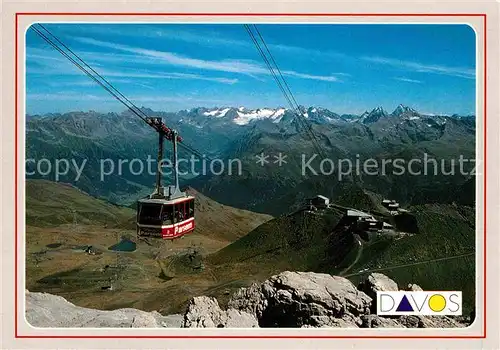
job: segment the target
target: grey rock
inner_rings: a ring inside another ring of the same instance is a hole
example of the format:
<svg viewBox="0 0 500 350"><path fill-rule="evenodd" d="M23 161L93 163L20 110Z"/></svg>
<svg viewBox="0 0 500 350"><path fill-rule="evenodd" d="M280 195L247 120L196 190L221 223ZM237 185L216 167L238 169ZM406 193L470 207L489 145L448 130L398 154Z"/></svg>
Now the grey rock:
<svg viewBox="0 0 500 350"><path fill-rule="evenodd" d="M393 280L386 276L382 274L378 273L371 273L366 279L359 284L358 288L363 291L372 298L376 298L376 291L398 291L398 285Z"/></svg>
<svg viewBox="0 0 500 350"><path fill-rule="evenodd" d="M459 322L447 316L428 316L413 315L409 316L401 316L396 320L403 325L408 328L455 328L466 327L467 325Z"/></svg>
<svg viewBox="0 0 500 350"><path fill-rule="evenodd" d="M233 309L230 309L226 311L221 309L216 299L212 297L201 296L193 298L189 303L187 310L184 316L182 327L187 328L225 328L229 327L234 328L254 328L258 327L257 319L252 315L246 312Z"/></svg>
<svg viewBox="0 0 500 350"><path fill-rule="evenodd" d="M301 327L305 325L316 326L329 326L350 325L357 328L360 315L368 312L371 299L365 293L361 292L348 280L341 277L309 272L294 272L286 271L270 278L261 284L260 288L256 285L237 291L230 300L229 306L254 313L262 327Z"/></svg>
<svg viewBox="0 0 500 350"><path fill-rule="evenodd" d="M158 322L158 318L157 314L129 308L108 311L85 308L74 305L62 297L53 295L46 293L37 293L26 291L26 320L35 327L128 327L156 328L161 326Z"/></svg>
<svg viewBox="0 0 500 350"><path fill-rule="evenodd" d="M373 301L371 305L370 309L374 314L376 311L377 291L398 291L398 285L393 280L386 276L382 274L378 273L372 273L358 285L358 289L362 291L368 295Z"/></svg>
<svg viewBox="0 0 500 350"><path fill-rule="evenodd" d="M407 288L405 289L408 291L423 291L423 290L419 285L415 284L408 284Z"/></svg>
<svg viewBox="0 0 500 350"><path fill-rule="evenodd" d="M231 297L228 303L228 307L249 313L255 315L261 315L263 310L267 307L267 300L265 299L260 284L254 283L246 288L241 288L236 291Z"/></svg>
<svg viewBox="0 0 500 350"><path fill-rule="evenodd" d="M370 295L376 296L376 291L398 291L396 283L383 274L372 274L359 285L360 291L348 280L342 277L310 272L293 272L287 271L271 277L260 284L253 284L247 288L241 288L230 297L227 310L221 309L216 298L202 296L191 299L185 313L164 316L155 311L149 312L128 308L109 311L96 310L76 306L62 297L44 293L33 293L26 290L26 317L29 323L36 327L117 327L150 328L168 327L199 328L220 327L229 328L284 327L300 327L304 328L323 327L358 328L450 328L465 327L470 323L467 318L440 316L403 316L379 317L369 310L374 303ZM407 288L412 291L421 290L418 285L410 284Z"/></svg>
<svg viewBox="0 0 500 350"><path fill-rule="evenodd" d="M225 328L257 328L259 327L257 319L251 314L241 311L233 309L229 309L226 311L227 319L225 323Z"/></svg>
<svg viewBox="0 0 500 350"><path fill-rule="evenodd" d="M175 314L164 316L159 313L155 311L151 312L155 317L157 321L158 324L165 328L180 328L182 325L183 319L183 315L179 314Z"/></svg>
<svg viewBox="0 0 500 350"><path fill-rule="evenodd" d="M394 319L383 317L377 316L379 315L375 315L371 314L373 315L365 315L361 316L362 323L361 328L406 328L406 327L398 322Z"/></svg>
<svg viewBox="0 0 500 350"><path fill-rule="evenodd" d="M190 328L210 328L223 326L223 312L220 308L216 299L202 296L193 298L190 302L186 313L184 316L183 327Z"/></svg>
<svg viewBox="0 0 500 350"><path fill-rule="evenodd" d="M341 319L332 318L328 317L325 317L323 322L319 322L315 325L311 325L307 324L301 326L301 328L359 328L357 324Z"/></svg>
<svg viewBox="0 0 500 350"><path fill-rule="evenodd" d="M135 316L134 315L131 326L133 328L157 328L158 324L154 316L150 314L139 314Z"/></svg>

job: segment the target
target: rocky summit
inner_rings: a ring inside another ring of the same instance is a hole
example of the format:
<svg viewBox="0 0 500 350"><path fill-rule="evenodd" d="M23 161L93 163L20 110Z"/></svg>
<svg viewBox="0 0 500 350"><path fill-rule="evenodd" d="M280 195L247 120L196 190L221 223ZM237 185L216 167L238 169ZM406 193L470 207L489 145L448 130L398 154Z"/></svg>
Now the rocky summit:
<svg viewBox="0 0 500 350"><path fill-rule="evenodd" d="M26 291L26 317L29 323L36 327L99 327L158 328L162 327L179 328L242 328L287 327L299 328L324 327L359 328L455 328L468 326L471 320L464 318L453 318L445 316L417 316L381 317L372 313L374 300L372 296L378 291L390 291L399 290L396 283L383 274L373 273L357 287L346 278L311 272L295 272L285 271L268 279L262 283L240 289L230 297L227 310L222 309L214 297L201 296L191 299L183 316L179 314L164 316L155 311L147 312L135 309L121 309L110 311L95 310L76 306L61 297L45 293L35 293ZM420 290L419 286L413 284L403 289Z"/></svg>

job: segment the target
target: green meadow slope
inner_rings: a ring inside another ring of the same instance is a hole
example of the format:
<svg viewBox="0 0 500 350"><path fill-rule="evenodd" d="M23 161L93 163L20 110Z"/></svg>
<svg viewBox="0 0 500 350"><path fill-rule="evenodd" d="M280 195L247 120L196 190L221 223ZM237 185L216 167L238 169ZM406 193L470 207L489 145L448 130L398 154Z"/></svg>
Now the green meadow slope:
<svg viewBox="0 0 500 350"><path fill-rule="evenodd" d="M46 227L72 223L76 214L77 224L101 224L116 225L131 219L135 219L135 211L129 208L115 205L103 200L98 199L83 192L72 185L44 180L33 180L27 179L25 188L26 194L26 224L30 226Z"/></svg>
<svg viewBox="0 0 500 350"><path fill-rule="evenodd" d="M343 228L341 211L336 209L315 213L300 212L287 216L282 216L264 224L230 245L208 257L207 261L219 277L228 280L250 276L257 280L262 280L273 274L286 270L313 271L346 276L356 284L371 271L380 271L392 278L403 288L410 283L415 283L428 290L459 290L463 292L465 309L470 311L473 307L475 294L475 218L474 208L465 206L432 204L411 207L410 211L419 233L415 234L372 236L363 238Z"/></svg>
<svg viewBox="0 0 500 350"><path fill-rule="evenodd" d="M458 290L463 292L465 308L470 311L474 305L476 280L475 273L475 211L472 207L453 205L440 205L434 204L417 206L410 208L412 213L416 218L421 233L396 240L381 239L368 243L364 249L363 256L350 270L350 278L356 281L364 277L365 273L357 273L365 269L380 271L397 281L402 287L410 283L417 283L425 290Z"/></svg>

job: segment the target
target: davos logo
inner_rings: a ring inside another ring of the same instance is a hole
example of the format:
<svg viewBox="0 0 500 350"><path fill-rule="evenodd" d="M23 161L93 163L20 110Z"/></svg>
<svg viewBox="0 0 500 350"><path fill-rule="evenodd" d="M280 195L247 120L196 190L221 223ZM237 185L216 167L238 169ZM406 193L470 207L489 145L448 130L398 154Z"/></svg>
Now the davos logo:
<svg viewBox="0 0 500 350"><path fill-rule="evenodd" d="M458 291L417 291L413 292L407 291L380 292L377 292L377 315L383 316L398 315L462 315L462 292Z"/></svg>

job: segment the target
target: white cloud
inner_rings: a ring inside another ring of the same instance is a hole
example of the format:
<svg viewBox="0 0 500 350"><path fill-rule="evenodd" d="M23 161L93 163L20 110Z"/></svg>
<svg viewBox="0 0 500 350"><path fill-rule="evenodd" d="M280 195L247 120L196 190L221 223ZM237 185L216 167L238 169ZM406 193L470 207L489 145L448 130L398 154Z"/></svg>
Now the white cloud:
<svg viewBox="0 0 500 350"><path fill-rule="evenodd" d="M337 77L333 76L322 76L314 75L299 73L292 71L284 71L283 74L289 76L301 78L306 79L334 82L340 82L340 81Z"/></svg>
<svg viewBox="0 0 500 350"><path fill-rule="evenodd" d="M77 102L86 101L113 102L120 103L111 96L104 95L86 94L76 91L69 91L62 93L27 93L27 101L73 101ZM177 96L155 95L132 95L129 99L136 104L140 102L151 102L155 103L168 102L183 103L185 102L205 104L215 104L228 103L228 101L216 99L205 98L198 96Z"/></svg>
<svg viewBox="0 0 500 350"><path fill-rule="evenodd" d="M46 100L55 101L77 101L81 100L104 101L112 101L114 97L101 96L90 94L83 94L80 92L68 92L64 93L31 93L27 94L27 100L48 101Z"/></svg>
<svg viewBox="0 0 500 350"><path fill-rule="evenodd" d="M126 35L143 36L188 42L206 46L224 46L234 50L234 47L243 48L249 50L256 50L250 38L246 40L231 39L222 37L225 33L218 32L214 31L206 33L203 35L190 31L177 29L175 30L163 28L159 29L148 29L131 32L127 32ZM283 44L274 44L265 42L274 55L275 51L280 51L295 55L300 55L309 58L313 57L330 60L331 59L352 59L347 54L324 50L319 50ZM337 73L334 75L349 75L345 73ZM116 31L115 34L119 35L120 31ZM125 34L121 31L121 36Z"/></svg>
<svg viewBox="0 0 500 350"><path fill-rule="evenodd" d="M77 79L79 80L61 81L46 80L42 82L45 83L49 86L54 87L70 86L79 87L91 87L98 86L96 82L91 80L83 80ZM140 86L149 89L155 89L151 85L145 84L135 80L129 79L117 79L113 78L111 79L107 79L110 83L115 85L118 84L124 84Z"/></svg>
<svg viewBox="0 0 500 350"><path fill-rule="evenodd" d="M393 79L405 82L421 84L422 83L424 83L420 80L412 79L403 77L397 77L393 78Z"/></svg>
<svg viewBox="0 0 500 350"><path fill-rule="evenodd" d="M67 36L89 35L87 34L113 36L134 38L138 37L149 38L164 39L194 43L201 45L210 46L224 45L231 46L251 47L251 42L235 39L223 38L222 33L215 31L206 32L205 30L203 36L190 30L181 29L177 25L173 28L169 25L164 25L160 27L148 24L144 25L138 24L133 24L129 25L125 24L104 24L80 25L52 24L49 28L56 28L55 32L60 32L60 34L70 34Z"/></svg>
<svg viewBox="0 0 500 350"><path fill-rule="evenodd" d="M475 79L475 69L471 68L461 67L454 67L439 65L427 64L416 62L395 59L383 57L373 56L365 56L360 59L370 62L379 64L388 65L393 67L416 72L431 73L452 76L470 79Z"/></svg>
<svg viewBox="0 0 500 350"><path fill-rule="evenodd" d="M108 36L110 35L122 38L127 37L132 38L143 37L186 42L209 47L222 46L232 49L237 48L249 50L256 50L250 38L247 40L236 39L227 37L225 32L215 31L203 31L203 34L191 30L181 29L177 26L169 29L167 25L161 27L146 25L147 26L134 25L134 30L128 30L127 25L123 25L119 28L115 26L111 27L109 25L105 27L93 26L70 26L64 25L56 29L66 32L65 33L69 32L78 35L86 35L91 34L100 35L104 34ZM341 59L345 58L350 59L351 57L342 53L323 50L317 50L302 47L283 44L274 44L267 42L267 46L273 51L281 51L295 55L327 59Z"/></svg>
<svg viewBox="0 0 500 350"><path fill-rule="evenodd" d="M207 70L213 70L231 73L237 73L252 76L261 74L266 75L271 74L266 68L252 60L235 59L231 59L216 61L193 58L184 56L169 52L146 49L119 44L111 43L93 39L83 38L77 38L78 41L89 44L101 47L105 47L132 53L146 57L153 58L170 65L186 67ZM334 75L327 76L306 74L294 71L286 70L283 74L300 78L314 80L334 82L340 81Z"/></svg>
<svg viewBox="0 0 500 350"><path fill-rule="evenodd" d="M115 79L108 79L110 77L134 78L149 79L172 79L195 80L209 81L232 85L238 82L238 79L234 78L213 77L204 75L185 73L172 72L164 73L159 73L146 70L130 70L130 68L123 68L120 70L96 69L97 72L111 82L119 82ZM43 60L35 62L42 65L42 68L38 68L27 65L27 74L46 75L54 76L59 75L83 75L84 73L78 68L74 66L68 61L66 66L59 66L56 68L50 64L44 64ZM81 83L87 85L97 84L89 80L89 84Z"/></svg>
<svg viewBox="0 0 500 350"><path fill-rule="evenodd" d="M151 57L171 65L195 68L208 70L212 70L237 73L264 73L267 71L261 66L247 61L237 60L228 60L214 61L192 58L165 51L160 51L147 49L125 45L112 43L88 38L75 38L80 42L100 47L104 47L122 51L129 52L147 57Z"/></svg>

